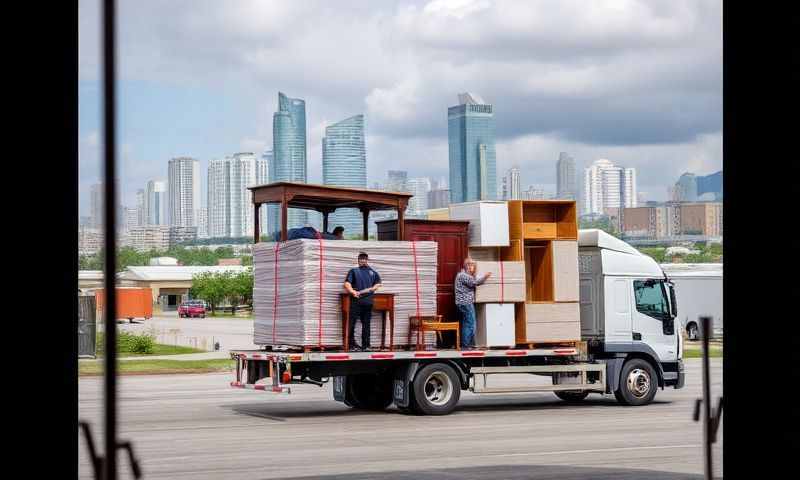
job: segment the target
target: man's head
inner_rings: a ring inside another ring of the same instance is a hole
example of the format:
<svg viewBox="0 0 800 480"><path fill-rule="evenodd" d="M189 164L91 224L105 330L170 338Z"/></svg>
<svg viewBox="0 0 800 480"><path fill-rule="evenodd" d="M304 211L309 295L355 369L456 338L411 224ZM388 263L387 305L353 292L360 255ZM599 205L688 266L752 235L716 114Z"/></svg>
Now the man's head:
<svg viewBox="0 0 800 480"><path fill-rule="evenodd" d="M332 234L338 238L339 239L343 239L344 227L342 226L336 226L332 232Z"/></svg>
<svg viewBox="0 0 800 480"><path fill-rule="evenodd" d="M468 257L464 260L463 265L463 267L465 271L471 275L474 275L476 270L476 263L473 258L469 257Z"/></svg>
<svg viewBox="0 0 800 480"><path fill-rule="evenodd" d="M367 266L368 264L368 257L367 253L363 252L360 252L358 256L358 262L359 266Z"/></svg>

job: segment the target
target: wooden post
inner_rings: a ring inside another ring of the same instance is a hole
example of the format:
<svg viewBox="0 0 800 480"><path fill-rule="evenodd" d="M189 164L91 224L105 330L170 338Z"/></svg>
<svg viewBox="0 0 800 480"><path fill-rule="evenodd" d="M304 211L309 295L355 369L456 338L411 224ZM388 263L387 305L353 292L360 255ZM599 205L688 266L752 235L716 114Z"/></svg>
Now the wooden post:
<svg viewBox="0 0 800 480"><path fill-rule="evenodd" d="M259 217L260 203L254 203L254 243L258 243L260 240L260 224Z"/></svg>
<svg viewBox="0 0 800 480"><path fill-rule="evenodd" d="M328 219L329 213L326 209L325 211L322 211L323 217L323 232L328 232L329 225L328 224Z"/></svg>
<svg viewBox="0 0 800 480"><path fill-rule="evenodd" d="M284 196L281 202L281 236L280 234L281 241L286 241L288 238L288 200L285 195Z"/></svg>
<svg viewBox="0 0 800 480"><path fill-rule="evenodd" d="M369 209L362 209L363 225L363 240L366 241L368 240L368 227L369 213Z"/></svg>
<svg viewBox="0 0 800 480"><path fill-rule="evenodd" d="M397 240L405 240L404 227L404 214L405 206L402 202L398 202L398 207L397 212L398 212L397 235Z"/></svg>

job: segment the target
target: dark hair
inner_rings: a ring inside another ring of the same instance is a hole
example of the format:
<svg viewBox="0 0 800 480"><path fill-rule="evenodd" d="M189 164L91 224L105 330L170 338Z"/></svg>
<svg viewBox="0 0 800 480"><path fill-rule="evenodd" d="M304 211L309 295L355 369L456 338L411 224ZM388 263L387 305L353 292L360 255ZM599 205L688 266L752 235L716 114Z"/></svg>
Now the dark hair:
<svg viewBox="0 0 800 480"><path fill-rule="evenodd" d="M360 252L358 256L358 258L359 260L364 259L368 259L368 257L367 253L363 252Z"/></svg>
<svg viewBox="0 0 800 480"><path fill-rule="evenodd" d="M336 227L335 227L332 233L335 234L342 232L345 230L343 226L338 226Z"/></svg>

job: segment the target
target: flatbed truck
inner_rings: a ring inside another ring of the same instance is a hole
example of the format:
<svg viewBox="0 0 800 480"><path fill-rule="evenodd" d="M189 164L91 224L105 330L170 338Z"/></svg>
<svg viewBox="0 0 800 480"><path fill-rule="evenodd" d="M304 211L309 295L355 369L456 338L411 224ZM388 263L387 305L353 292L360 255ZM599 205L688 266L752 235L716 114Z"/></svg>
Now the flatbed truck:
<svg viewBox="0 0 800 480"><path fill-rule="evenodd" d="M579 402L591 393L613 394L621 404L636 406L651 403L659 388L682 388L684 384L683 341L677 316L677 301L673 284L656 262L624 242L599 230L582 230L578 233L581 341L559 345L528 345L502 349L378 351L364 352L334 351L294 351L282 346L268 346L261 350L231 350L236 367L231 387L278 393L289 393L300 384L321 386L332 380L333 399L356 409L384 410L394 403L402 412L430 415L448 414L455 409L462 391L468 390L478 394L551 391L564 401ZM518 387L492 387L487 379L500 374L515 374L545 376L551 379L550 383Z"/></svg>

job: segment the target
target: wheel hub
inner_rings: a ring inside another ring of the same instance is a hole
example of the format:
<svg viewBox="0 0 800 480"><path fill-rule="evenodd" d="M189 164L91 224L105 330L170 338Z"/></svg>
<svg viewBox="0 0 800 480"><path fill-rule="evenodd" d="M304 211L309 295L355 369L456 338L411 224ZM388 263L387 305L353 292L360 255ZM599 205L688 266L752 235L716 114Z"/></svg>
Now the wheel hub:
<svg viewBox="0 0 800 480"><path fill-rule="evenodd" d="M638 398L641 398L647 395L650 389L650 376L645 370L636 368L629 373L627 380L627 388L632 394Z"/></svg>
<svg viewBox="0 0 800 480"><path fill-rule="evenodd" d="M452 395L453 387L451 380L444 372L435 372L427 377L424 386L425 395L428 402L436 406L447 404Z"/></svg>

